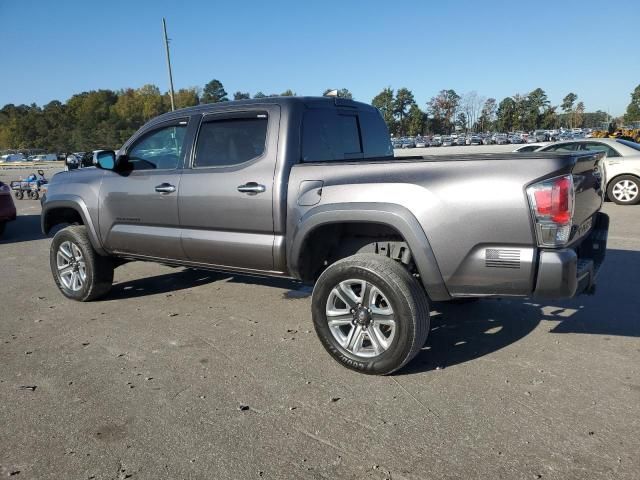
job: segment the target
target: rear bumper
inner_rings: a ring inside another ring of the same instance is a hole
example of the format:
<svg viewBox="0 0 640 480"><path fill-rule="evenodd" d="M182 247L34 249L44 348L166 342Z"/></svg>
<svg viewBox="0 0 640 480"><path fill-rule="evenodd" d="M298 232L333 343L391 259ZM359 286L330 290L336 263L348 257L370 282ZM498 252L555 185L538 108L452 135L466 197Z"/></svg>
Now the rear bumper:
<svg viewBox="0 0 640 480"><path fill-rule="evenodd" d="M539 256L538 271L534 296L549 298L566 298L576 296L584 293L591 294L595 291L596 277L605 257L609 223L609 218L606 214L598 213L592 230L588 236L583 239L581 243L573 248L569 248L557 250L541 250Z"/></svg>

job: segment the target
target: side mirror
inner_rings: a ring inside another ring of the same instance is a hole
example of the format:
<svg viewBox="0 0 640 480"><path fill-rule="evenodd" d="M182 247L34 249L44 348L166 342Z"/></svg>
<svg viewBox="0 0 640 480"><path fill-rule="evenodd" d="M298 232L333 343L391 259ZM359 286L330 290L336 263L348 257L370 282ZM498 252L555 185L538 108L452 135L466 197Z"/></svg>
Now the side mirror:
<svg viewBox="0 0 640 480"><path fill-rule="evenodd" d="M99 150L93 152L93 163L99 168L107 170L115 170L117 163L117 158L115 152L112 150Z"/></svg>

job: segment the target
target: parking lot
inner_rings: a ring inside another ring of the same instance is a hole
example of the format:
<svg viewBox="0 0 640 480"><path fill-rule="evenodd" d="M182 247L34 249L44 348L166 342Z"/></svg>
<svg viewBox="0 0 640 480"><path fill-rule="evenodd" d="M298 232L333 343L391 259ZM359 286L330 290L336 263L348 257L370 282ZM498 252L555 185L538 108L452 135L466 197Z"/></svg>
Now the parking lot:
<svg viewBox="0 0 640 480"><path fill-rule="evenodd" d="M8 226L0 245L0 475L19 479L298 478L406 479L445 478L638 479L640 468L640 207L621 207L608 202L603 209L611 216L608 254L595 295L564 301L521 299L484 300L464 305L433 304L430 336L421 355L394 377L370 377L343 369L326 354L313 330L309 307L309 290L289 281L236 276L135 262L117 269L113 291L104 301L82 304L66 300L55 287L49 269L48 240L40 234L38 201L16 201L20 217ZM485 146L403 150L407 155L487 152ZM0 181L14 180L15 172L0 171Z"/></svg>

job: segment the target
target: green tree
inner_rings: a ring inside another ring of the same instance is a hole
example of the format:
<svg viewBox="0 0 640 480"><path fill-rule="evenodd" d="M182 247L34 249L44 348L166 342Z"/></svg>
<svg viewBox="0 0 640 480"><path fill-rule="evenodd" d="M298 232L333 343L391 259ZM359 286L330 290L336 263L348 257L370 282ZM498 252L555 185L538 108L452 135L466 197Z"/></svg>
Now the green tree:
<svg viewBox="0 0 640 480"><path fill-rule="evenodd" d="M624 117L624 121L628 123L640 121L640 85L638 85L631 94L631 101L628 106L625 113Z"/></svg>
<svg viewBox="0 0 640 480"><path fill-rule="evenodd" d="M399 126L400 134L403 136L406 130L405 118L409 109L411 105L415 103L414 97L411 91L406 88L399 88L396 94L396 97L393 104L393 112L397 115L399 122Z"/></svg>
<svg viewBox="0 0 640 480"><path fill-rule="evenodd" d="M256 93L253 98L259 99L260 98L266 98L266 95L262 92L260 91Z"/></svg>
<svg viewBox="0 0 640 480"><path fill-rule="evenodd" d="M296 96L296 93L291 90L292 89L287 89L287 90L280 94L280 96Z"/></svg>
<svg viewBox="0 0 640 480"><path fill-rule="evenodd" d="M463 112L459 112L456 117L456 123L455 121L456 126L460 128L461 130L466 132L467 128L467 115Z"/></svg>
<svg viewBox="0 0 640 480"><path fill-rule="evenodd" d="M425 123L425 113L419 108L417 104L413 103L410 107L407 117L407 129L409 135L414 136L424 133Z"/></svg>
<svg viewBox="0 0 640 480"><path fill-rule="evenodd" d="M201 103L205 104L212 103L217 103L221 102L228 101L227 94L222 84L218 79L214 79L205 85L201 99Z"/></svg>
<svg viewBox="0 0 640 480"><path fill-rule="evenodd" d="M459 104L461 98L453 89L442 90L435 96L430 99L427 105L428 111L432 118L433 130L438 133L448 133L452 130Z"/></svg>
<svg viewBox="0 0 640 480"><path fill-rule="evenodd" d="M372 105L379 110L390 132L395 133L396 129L394 111L394 90L388 87L373 98Z"/></svg>
<svg viewBox="0 0 640 480"><path fill-rule="evenodd" d="M496 112L497 108L497 103L495 98L488 98L484 103L481 112L476 129L482 132L484 132L492 129L493 122L495 121Z"/></svg>
<svg viewBox="0 0 640 480"><path fill-rule="evenodd" d="M249 93L248 92L244 92L238 91L234 93L234 100L238 100L249 99L251 98Z"/></svg>
<svg viewBox="0 0 640 480"><path fill-rule="evenodd" d="M496 123L497 129L502 132L507 132L512 131L517 122L517 107L516 103L512 97L507 97L502 100L498 106L496 114L497 118Z"/></svg>
<svg viewBox="0 0 640 480"><path fill-rule="evenodd" d="M574 119L574 104L578 97L575 93L568 93L564 98L561 107L564 113L568 115L569 122L569 126L573 129Z"/></svg>
<svg viewBox="0 0 640 480"><path fill-rule="evenodd" d="M174 95L174 99L176 108L184 108L198 105L200 101L198 93L198 89L196 87L187 88L179 89Z"/></svg>
<svg viewBox="0 0 640 480"><path fill-rule="evenodd" d="M578 102L574 111L574 116L573 123L575 127L582 127L583 125L584 116L585 110L585 106L583 102L581 101L582 102Z"/></svg>

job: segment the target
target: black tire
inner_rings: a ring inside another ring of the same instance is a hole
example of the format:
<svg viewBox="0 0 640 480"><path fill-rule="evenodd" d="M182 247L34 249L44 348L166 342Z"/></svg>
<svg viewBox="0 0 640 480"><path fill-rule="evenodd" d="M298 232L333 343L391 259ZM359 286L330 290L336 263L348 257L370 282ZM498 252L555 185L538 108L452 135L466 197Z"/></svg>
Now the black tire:
<svg viewBox="0 0 640 480"><path fill-rule="evenodd" d="M30 196L31 200L38 200L39 198L39 192L37 191L32 191Z"/></svg>
<svg viewBox="0 0 640 480"><path fill-rule="evenodd" d="M607 190L607 196L610 200L619 205L634 205L640 202L640 179L632 175L621 175L610 181ZM623 182L627 182L627 185L635 186L634 191L636 195L628 200L624 200L619 195L617 199L614 192L616 186Z"/></svg>
<svg viewBox="0 0 640 480"><path fill-rule="evenodd" d="M19 190L18 189L15 193L15 198L18 200L22 200L24 198L24 194L23 191Z"/></svg>
<svg viewBox="0 0 640 480"><path fill-rule="evenodd" d="M367 374L385 375L390 374L406 365L420 350L425 344L429 330L430 321L427 297L421 285L400 263L383 256L372 254L357 254L338 261L330 266L321 274L314 287L312 299L312 313L315 329L324 347L333 358L345 367ZM377 288L388 300L392 309L395 322L395 333L387 349L377 356L366 358L352 353L341 345L329 328L326 309L332 291L339 283L349 279L364 280Z"/></svg>
<svg viewBox="0 0 640 480"><path fill-rule="evenodd" d="M6 222L4 221L0 221L0 237L2 236L5 230L6 224Z"/></svg>
<svg viewBox="0 0 640 480"><path fill-rule="evenodd" d="M50 251L50 267L56 284L62 293L68 298L79 301L86 302L101 298L109 292L112 286L114 267L111 259L97 254L91 245L85 225L67 227L57 232L52 241ZM64 285L57 267L57 256L60 245L66 242L70 242L78 247L82 254L84 260L86 275L86 279L79 290L74 290Z"/></svg>

